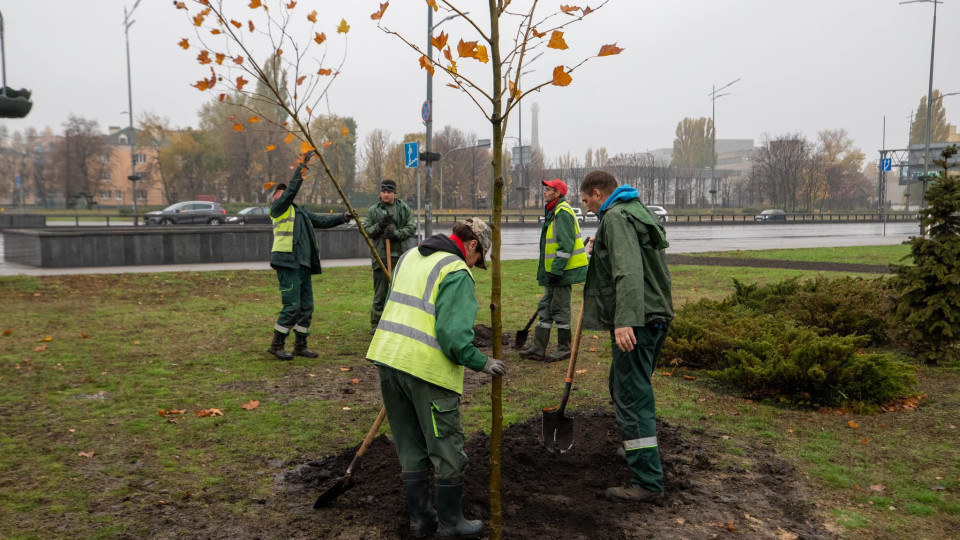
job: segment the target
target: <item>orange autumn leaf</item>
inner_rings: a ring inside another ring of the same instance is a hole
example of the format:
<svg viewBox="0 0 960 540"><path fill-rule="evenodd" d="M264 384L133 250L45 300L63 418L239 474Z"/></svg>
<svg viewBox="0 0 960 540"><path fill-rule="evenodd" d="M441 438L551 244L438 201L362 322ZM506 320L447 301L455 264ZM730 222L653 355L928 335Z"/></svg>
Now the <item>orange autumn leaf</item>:
<svg viewBox="0 0 960 540"><path fill-rule="evenodd" d="M849 420L847 424L851 429L857 429L860 427L858 423L853 420Z"/></svg>
<svg viewBox="0 0 960 540"><path fill-rule="evenodd" d="M271 181L269 182L268 182L263 185L263 189L267 190L272 189L275 185L276 183L272 181Z"/></svg>
<svg viewBox="0 0 960 540"><path fill-rule="evenodd" d="M81 331L79 334L81 338L82 339L86 339L90 338L90 336Z"/></svg>
<svg viewBox="0 0 960 540"><path fill-rule="evenodd" d="M244 57L240 56L237 56L237 57L233 59L233 62L238 65L241 65L244 61Z"/></svg>
<svg viewBox="0 0 960 540"><path fill-rule="evenodd" d="M389 6L389 2L385 2L380 4L380 9L374 13L369 17L373 20L380 20L388 6Z"/></svg>
<svg viewBox="0 0 960 540"><path fill-rule="evenodd" d="M248 7L252 9L257 9L255 8L261 7L261 0L251 0L251 1Z"/></svg>
<svg viewBox="0 0 960 540"><path fill-rule="evenodd" d="M588 6L582 10L582 16L585 16L593 12L594 10Z"/></svg>
<svg viewBox="0 0 960 540"><path fill-rule="evenodd" d="M187 38L183 38L178 44L180 47L186 50L189 48L189 42Z"/></svg>
<svg viewBox="0 0 960 540"><path fill-rule="evenodd" d="M227 100L228 98L227 94L223 93L220 93L218 99L219 102L223 102Z"/></svg>
<svg viewBox="0 0 960 540"><path fill-rule="evenodd" d="M476 41L466 42L461 39L458 45L458 53L459 57L466 58L475 58L477 53L477 48L478 42Z"/></svg>
<svg viewBox="0 0 960 540"><path fill-rule="evenodd" d="M34 347L34 352L41 352L46 350L47 349L47 345L45 344L43 344L39 346L35 348Z"/></svg>
<svg viewBox="0 0 960 540"><path fill-rule="evenodd" d="M534 37L539 38L543 37L547 34L544 32L539 32L536 28L532 28L532 32L534 36Z"/></svg>
<svg viewBox="0 0 960 540"><path fill-rule="evenodd" d="M489 59L486 47L482 45L478 45L476 53L475 58L482 63L488 63Z"/></svg>
<svg viewBox="0 0 960 540"><path fill-rule="evenodd" d="M575 373L580 375L585 374L587 373L587 369L578 369L580 370L576 370Z"/></svg>
<svg viewBox="0 0 960 540"><path fill-rule="evenodd" d="M662 376L666 376L668 377L672 376L672 373L665 371L664 370L661 374Z"/></svg>
<svg viewBox="0 0 960 540"><path fill-rule="evenodd" d="M230 24L234 25L238 29L242 27L242 23L241 23L238 21L234 20L230 20Z"/></svg>
<svg viewBox="0 0 960 540"><path fill-rule="evenodd" d="M868 439L866 438L860 438L859 441L862 444L866 444L868 441Z"/></svg>
<svg viewBox="0 0 960 540"><path fill-rule="evenodd" d="M616 46L616 44L610 44L602 46L598 54L599 57L614 55L620 54L624 49Z"/></svg>
<svg viewBox="0 0 960 540"><path fill-rule="evenodd" d="M236 84L238 92L239 91L241 91L245 85L249 82L241 76L238 76L236 80Z"/></svg>
<svg viewBox="0 0 960 540"><path fill-rule="evenodd" d="M325 33L316 33L315 31L315 35L314 40L317 44L322 44L326 39Z"/></svg>
<svg viewBox="0 0 960 540"><path fill-rule="evenodd" d="M6 329L1 333L5 336L9 335L12 333L12 329Z"/></svg>
<svg viewBox="0 0 960 540"><path fill-rule="evenodd" d="M590 352L597 352L597 351L596 347L591 347L587 350Z"/></svg>
<svg viewBox="0 0 960 540"><path fill-rule="evenodd" d="M326 76L328 76L332 74L332 70L330 69L324 69L322 68L318 70L317 75Z"/></svg>
<svg viewBox="0 0 960 540"><path fill-rule="evenodd" d="M296 80L296 84L298 85L302 85L306 78L306 75L299 77Z"/></svg>
<svg viewBox="0 0 960 540"><path fill-rule="evenodd" d="M348 33L350 29L350 24L349 26L345 20L343 18L337 28L337 32L340 33Z"/></svg>
<svg viewBox="0 0 960 540"><path fill-rule="evenodd" d="M283 49L282 48L278 48L276 52L276 56L280 57L283 53Z"/></svg>
<svg viewBox="0 0 960 540"><path fill-rule="evenodd" d="M317 23L317 12L318 11L314 10L307 16L307 20L313 23Z"/></svg>
<svg viewBox="0 0 960 540"><path fill-rule="evenodd" d="M94 455L94 451L89 451L91 452L79 452L78 455L79 457L92 458Z"/></svg>
<svg viewBox="0 0 960 540"><path fill-rule="evenodd" d="M209 51L203 49L197 58L198 62L202 65L210 64L213 61L209 57Z"/></svg>
<svg viewBox="0 0 960 540"><path fill-rule="evenodd" d="M449 37L445 32L441 32L439 36L431 37L431 42L438 50L442 50L446 45Z"/></svg>
<svg viewBox="0 0 960 540"><path fill-rule="evenodd" d="M575 6L562 5L560 8L562 12L571 15L576 11L578 11L582 8Z"/></svg>
<svg viewBox="0 0 960 540"><path fill-rule="evenodd" d="M308 114L308 115L312 116L312 110L310 106L305 106L306 111Z"/></svg>
<svg viewBox="0 0 960 540"><path fill-rule="evenodd" d="M254 23L252 21L248 20L248 25L250 33L251 31L252 33L255 29Z"/></svg>
<svg viewBox="0 0 960 540"><path fill-rule="evenodd" d="M314 150L314 147L307 141L302 141L300 147L300 154L304 154L313 150Z"/></svg>
<svg viewBox="0 0 960 540"><path fill-rule="evenodd" d="M419 63L422 69L424 69L431 75L435 74L435 69L429 59L425 56L421 56Z"/></svg>
<svg viewBox="0 0 960 540"><path fill-rule="evenodd" d="M208 417L223 416L223 412L221 410L214 408L208 408L210 409L196 410L195 412L198 417Z"/></svg>
<svg viewBox="0 0 960 540"><path fill-rule="evenodd" d="M572 77L565 71L564 66L557 66L553 72L553 77L552 84L558 86L565 86L569 85L572 81Z"/></svg>
<svg viewBox="0 0 960 540"><path fill-rule="evenodd" d="M218 35L222 33L221 30L217 29L211 29L210 32L213 35Z"/></svg>
<svg viewBox="0 0 960 540"><path fill-rule="evenodd" d="M266 147L266 151L268 152L272 151L276 149L276 146L271 144ZM273 182L268 182L269 186L267 185L264 186L264 189L270 189L270 187L272 187Z"/></svg>
<svg viewBox="0 0 960 540"><path fill-rule="evenodd" d="M328 149L332 146L332 142L330 141L324 141L322 144L322 145L324 149Z"/></svg>
<svg viewBox="0 0 960 540"><path fill-rule="evenodd" d="M563 32L556 30L552 32L551 37L547 45L548 48L551 48L561 50L567 49L568 47L563 37Z"/></svg>
<svg viewBox="0 0 960 540"><path fill-rule="evenodd" d="M353 378L352 380L351 378L349 382L352 384L359 384L360 380L359 378Z"/></svg>
<svg viewBox="0 0 960 540"><path fill-rule="evenodd" d="M214 87L216 83L217 77L212 67L211 68L211 79L203 79L199 81L193 85L190 85L201 91L205 91L206 90Z"/></svg>
<svg viewBox="0 0 960 540"><path fill-rule="evenodd" d="M342 372L347 372L352 371L352 368L350 367L341 367L338 369Z"/></svg>
<svg viewBox="0 0 960 540"><path fill-rule="evenodd" d="M293 0L284 6L288 9L292 9L296 6L297 2L294 0Z"/></svg>
<svg viewBox="0 0 960 540"><path fill-rule="evenodd" d="M515 99L519 99L521 93L517 87L516 86L514 82L510 81L509 80L508 85L509 91L511 96Z"/></svg>
<svg viewBox="0 0 960 540"><path fill-rule="evenodd" d="M426 0L427 5L433 8L434 12L438 12L438 7L435 0Z"/></svg>
<svg viewBox="0 0 960 540"><path fill-rule="evenodd" d="M694 376L687 375L683 375L683 378L687 380L696 380L696 377Z"/></svg>
<svg viewBox="0 0 960 540"><path fill-rule="evenodd" d="M349 128L347 127L343 127L341 131L341 135L344 136L348 135L349 133Z"/></svg>
<svg viewBox="0 0 960 540"><path fill-rule="evenodd" d="M174 1L174 2L176 9L182 9L186 10L188 8L186 7L185 2L179 1Z"/></svg>
<svg viewBox="0 0 960 540"><path fill-rule="evenodd" d="M444 57L453 64L454 61L452 57L451 48L448 46L443 52Z"/></svg>
<svg viewBox="0 0 960 540"><path fill-rule="evenodd" d="M42 341L47 342L49 342L53 340L53 338L49 336L47 336L43 338Z"/></svg>
<svg viewBox="0 0 960 540"><path fill-rule="evenodd" d="M200 14L196 15L193 19L195 26L198 27L202 26L203 23L205 19L205 15L201 12Z"/></svg>
<svg viewBox="0 0 960 540"><path fill-rule="evenodd" d="M245 129L244 128L240 123L235 123L233 126L233 130L236 132L241 132Z"/></svg>
<svg viewBox="0 0 960 540"><path fill-rule="evenodd" d="M246 410L252 410L258 407L260 403L259 401L254 400L250 400L248 403L240 405L242 406L240 407Z"/></svg>
<svg viewBox="0 0 960 540"><path fill-rule="evenodd" d="M248 122L251 123L258 123L260 120L258 116L251 116L248 118Z"/></svg>
<svg viewBox="0 0 960 540"><path fill-rule="evenodd" d="M216 53L216 58L215 60L218 65L222 65L223 61L225 58L225 54L221 53Z"/></svg>
<svg viewBox="0 0 960 540"><path fill-rule="evenodd" d="M286 144L288 144L294 139L294 135L292 133L288 133L283 142Z"/></svg>
<svg viewBox="0 0 960 540"><path fill-rule="evenodd" d="M447 83L446 86L457 89L461 88L462 87L458 84L451 83Z"/></svg>

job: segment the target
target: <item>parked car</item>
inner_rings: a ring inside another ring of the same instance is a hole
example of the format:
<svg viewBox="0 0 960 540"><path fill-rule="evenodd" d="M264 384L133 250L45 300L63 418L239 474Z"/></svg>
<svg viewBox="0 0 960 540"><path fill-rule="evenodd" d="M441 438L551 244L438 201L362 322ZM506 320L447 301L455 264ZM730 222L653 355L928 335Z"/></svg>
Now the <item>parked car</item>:
<svg viewBox="0 0 960 540"><path fill-rule="evenodd" d="M647 208L655 214L660 222L664 224L667 220L668 213L666 209L661 206L651 205L647 205Z"/></svg>
<svg viewBox="0 0 960 540"><path fill-rule="evenodd" d="M573 207L572 209L576 217L578 222L582 223L584 222L584 218L582 212L583 211L579 208ZM542 223L544 221L544 217L540 216L537 221Z"/></svg>
<svg viewBox="0 0 960 540"><path fill-rule="evenodd" d="M145 217L145 224L152 225L197 224L222 225L226 220L226 212L219 203L204 201L184 201L169 206L163 210L148 212Z"/></svg>
<svg viewBox="0 0 960 540"><path fill-rule="evenodd" d="M589 210L582 221L583 222L598 222L598 216L593 212L589 212Z"/></svg>
<svg viewBox="0 0 960 540"><path fill-rule="evenodd" d="M270 210L268 206L253 206L242 209L237 215L228 217L225 223L242 225L251 224L267 224L271 223L269 212Z"/></svg>
<svg viewBox="0 0 960 540"><path fill-rule="evenodd" d="M755 221L786 221L786 212L781 209L766 209L759 214L755 216Z"/></svg>

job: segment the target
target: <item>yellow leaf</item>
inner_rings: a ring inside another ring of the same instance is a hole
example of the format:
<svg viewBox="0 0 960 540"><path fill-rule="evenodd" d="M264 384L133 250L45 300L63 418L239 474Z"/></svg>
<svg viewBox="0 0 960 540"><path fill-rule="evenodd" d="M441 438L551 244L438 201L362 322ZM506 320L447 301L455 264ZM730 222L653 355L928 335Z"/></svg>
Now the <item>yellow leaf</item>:
<svg viewBox="0 0 960 540"><path fill-rule="evenodd" d="M568 47L563 37L563 32L556 30L552 32L551 37L547 45L548 48L551 48L561 50L567 49Z"/></svg>
<svg viewBox="0 0 960 540"><path fill-rule="evenodd" d="M857 429L860 427L858 423L853 420L849 420L847 424L851 429Z"/></svg>
<svg viewBox="0 0 960 540"><path fill-rule="evenodd" d="M513 81L509 81L508 86L510 94L514 99L518 99L521 93L517 88Z"/></svg>
<svg viewBox="0 0 960 540"><path fill-rule="evenodd" d="M53 340L54 339L50 336L47 336L43 338L42 341L49 342Z"/></svg>
<svg viewBox="0 0 960 540"><path fill-rule="evenodd" d="M317 21L317 12L318 11L314 10L307 16L307 20L311 22L316 23Z"/></svg>
<svg viewBox="0 0 960 540"><path fill-rule="evenodd" d="M421 56L419 63L421 68L427 70L430 75L432 75L435 73L435 69L429 59L425 56Z"/></svg>
<svg viewBox="0 0 960 540"><path fill-rule="evenodd" d="M332 74L332 70L330 69L324 69L322 68L318 70L317 75L326 76L328 76Z"/></svg>
<svg viewBox="0 0 960 540"><path fill-rule="evenodd" d="M624 49L616 46L616 44L610 44L602 46L598 54L599 57L614 55L620 54Z"/></svg>
<svg viewBox="0 0 960 540"><path fill-rule="evenodd" d="M244 128L240 123L235 123L233 126L233 130L236 132L241 132L245 129Z"/></svg>
<svg viewBox="0 0 960 540"><path fill-rule="evenodd" d="M317 44L322 44L326 39L325 33L316 33L315 31L315 35L314 40Z"/></svg>
<svg viewBox="0 0 960 540"><path fill-rule="evenodd" d="M427 5L433 8L434 12L438 12L438 7L435 0L426 0Z"/></svg>
<svg viewBox="0 0 960 540"><path fill-rule="evenodd" d="M488 63L489 59L486 47L482 45L478 45L476 51L475 58L482 63Z"/></svg>
<svg viewBox="0 0 960 540"><path fill-rule="evenodd" d="M292 133L288 133L283 142L286 144L288 144L294 139L294 135Z"/></svg>
<svg viewBox="0 0 960 540"><path fill-rule="evenodd" d="M274 145L269 145L266 147L266 151L269 152L275 150L276 146ZM270 189L269 187L265 186L264 189ZM272 184L272 182L268 183L271 184Z"/></svg>
<svg viewBox="0 0 960 540"><path fill-rule="evenodd" d="M348 25L344 18L343 20L342 18L341 22L337 28L337 32L340 33L344 33L344 34L348 33L350 29L350 25Z"/></svg>
<svg viewBox="0 0 960 540"><path fill-rule="evenodd" d="M260 403L259 402L259 401L254 400L250 400L248 403L240 405L242 406L240 407L246 410L252 410L258 407Z"/></svg>
<svg viewBox="0 0 960 540"><path fill-rule="evenodd" d="M343 136L347 136L349 133L349 128L347 127L343 127L341 131L341 135Z"/></svg>
<svg viewBox="0 0 960 540"><path fill-rule="evenodd" d="M557 66L553 72L553 77L552 84L558 86L565 86L569 85L572 81L572 77L566 72L564 66Z"/></svg>
<svg viewBox="0 0 960 540"><path fill-rule="evenodd" d="M181 48L185 49L185 50L189 48L189 43L187 38L183 38L178 44Z"/></svg>
<svg viewBox="0 0 960 540"><path fill-rule="evenodd" d="M588 373L586 369L579 369L581 370L576 370L575 373L580 375Z"/></svg>
<svg viewBox="0 0 960 540"><path fill-rule="evenodd" d="M302 141L300 147L300 154L304 154L313 150L314 150L314 147L307 141Z"/></svg>
<svg viewBox="0 0 960 540"><path fill-rule="evenodd" d="M389 2L385 2L380 4L380 10L374 13L370 16L372 20L380 20L388 6L389 6Z"/></svg>

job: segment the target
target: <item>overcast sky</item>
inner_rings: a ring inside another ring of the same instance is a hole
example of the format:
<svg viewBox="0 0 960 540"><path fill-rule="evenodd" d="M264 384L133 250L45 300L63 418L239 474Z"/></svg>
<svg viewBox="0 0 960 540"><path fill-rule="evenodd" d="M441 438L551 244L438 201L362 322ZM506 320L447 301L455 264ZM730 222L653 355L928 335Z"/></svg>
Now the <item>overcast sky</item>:
<svg viewBox="0 0 960 540"><path fill-rule="evenodd" d="M593 59L573 73L573 83L566 88L548 87L523 102L523 142L530 141L530 103L540 104L540 143L550 160L568 151L581 159L587 147L606 147L610 155L672 146L676 124L684 117L710 116L710 89L740 78L717 103L718 138L755 138L798 131L812 139L822 129L845 128L869 159L876 159L882 141L884 115L888 149L905 146L910 114L927 91L933 3L900 5L892 0L611 0L606 6L567 30L566 39L572 48L563 55L548 54L531 64L520 88L548 79L555 64L569 64L613 41L626 50L619 56ZM1 0L5 34L7 85L32 89L34 106L27 119L2 121L12 132L30 126L60 131L69 113L97 120L105 132L110 125L126 125L127 89L122 9L135 0ZM330 37L341 17L352 25L345 67L330 93L330 110L356 119L361 140L373 128L387 129L396 141L407 132L423 131L419 108L425 97L426 75L417 65L418 56L394 37L384 34L368 16L380 7L376 0L300 1L296 9L307 8L320 11L320 28ZM192 26L169 0L143 0L135 12L130 44L133 66L133 99L136 116L149 111L169 118L174 127L196 126L199 106L216 94L202 93L189 86L210 72L195 61L197 50L183 51L176 43L185 36L195 42ZM934 87L946 92L960 92L960 0L948 0L939 6ZM490 126L462 93L444 86L448 81L439 75L434 82L434 130L450 124L483 138L490 136ZM383 22L423 44L426 32L426 6L422 0L393 0ZM949 122L960 123L960 95L943 98ZM441 26L456 40L465 35L463 22L452 20ZM479 16L487 2L467 0L458 3ZM562 2L541 1L542 12ZM508 135L517 136L517 123L512 120ZM246 10L247 0L227 0Z"/></svg>

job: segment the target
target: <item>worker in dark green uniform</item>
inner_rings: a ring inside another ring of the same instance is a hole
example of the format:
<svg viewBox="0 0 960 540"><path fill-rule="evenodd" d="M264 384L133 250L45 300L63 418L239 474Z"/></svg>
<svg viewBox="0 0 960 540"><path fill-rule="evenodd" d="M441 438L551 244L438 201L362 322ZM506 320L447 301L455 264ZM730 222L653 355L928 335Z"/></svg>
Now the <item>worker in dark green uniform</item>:
<svg viewBox="0 0 960 540"><path fill-rule="evenodd" d="M397 198L397 185L393 179L384 179L381 183L378 203L370 207L363 225L368 236L373 240L382 261L387 262L386 241L391 240L391 263L395 266L401 254L413 247L416 230L410 207L403 201ZM374 289L374 296L370 316L371 327L370 335L374 334L376 327L380 320L386 300L390 280L381 269L376 258L372 258Z"/></svg>
<svg viewBox="0 0 960 540"><path fill-rule="evenodd" d="M273 225L273 241L270 264L276 270L283 307L274 328L274 336L268 352L281 360L292 360L295 355L314 359L319 355L308 348L307 341L314 306L312 286L312 275L321 273L319 250L314 228L331 228L347 222L352 218L349 212L327 216L318 215L299 207L293 202L303 182L303 174L312 153L306 153L296 169L289 186L278 184L275 189L270 209L270 215ZM286 338L292 330L295 334L295 346L292 354L284 349Z"/></svg>
<svg viewBox="0 0 960 540"><path fill-rule="evenodd" d="M632 482L625 487L611 487L605 493L613 499L663 504L663 475L656 433L655 404L651 379L673 317L671 282L664 251L668 246L664 231L657 218L640 202L637 190L628 186L619 186L612 174L595 170L585 177L580 187L582 206L597 214L601 221L591 247L592 252L584 288L584 328L610 331L613 355L609 379L609 388L622 438L625 458L633 474Z"/></svg>
<svg viewBox="0 0 960 540"><path fill-rule="evenodd" d="M564 198L568 189L566 183L559 179L542 181L544 199L546 203L543 225L540 238L540 256L537 274L538 284L544 287L544 292L539 302L537 311L538 319L535 329L534 341L519 352L521 358L551 362L569 359L571 352L571 296L572 284L585 282L588 261L580 231L578 219L571 206ZM552 328L557 328L558 346L555 352L549 356L545 354Z"/></svg>
<svg viewBox="0 0 960 540"><path fill-rule="evenodd" d="M484 531L482 521L464 519L461 506L464 472L468 459L463 450L464 439L459 410L465 366L494 376L503 376L507 369L501 361L488 357L474 347L474 325L478 308L474 279L470 269L474 266L485 269L484 255L491 247L492 230L478 217L455 223L452 235L436 234L402 256L395 269L388 300L366 357L378 366L383 400L399 457L412 534L419 536L428 535L436 528L438 538L459 538L476 537ZM435 475L435 505L429 498L430 469Z"/></svg>

